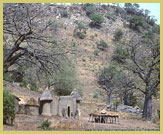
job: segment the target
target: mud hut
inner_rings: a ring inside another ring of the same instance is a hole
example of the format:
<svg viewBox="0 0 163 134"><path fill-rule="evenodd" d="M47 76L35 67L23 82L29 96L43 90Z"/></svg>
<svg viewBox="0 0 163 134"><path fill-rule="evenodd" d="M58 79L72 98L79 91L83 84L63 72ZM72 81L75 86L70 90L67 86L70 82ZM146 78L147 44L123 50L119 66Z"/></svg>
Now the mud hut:
<svg viewBox="0 0 163 134"><path fill-rule="evenodd" d="M49 90L44 90L44 91L39 100L40 102L40 114L42 115L51 116L51 106L50 105L53 99L51 94Z"/></svg>
<svg viewBox="0 0 163 134"><path fill-rule="evenodd" d="M25 114L29 115L33 115L38 116L39 114L39 105L37 101L33 98L30 98L25 105Z"/></svg>

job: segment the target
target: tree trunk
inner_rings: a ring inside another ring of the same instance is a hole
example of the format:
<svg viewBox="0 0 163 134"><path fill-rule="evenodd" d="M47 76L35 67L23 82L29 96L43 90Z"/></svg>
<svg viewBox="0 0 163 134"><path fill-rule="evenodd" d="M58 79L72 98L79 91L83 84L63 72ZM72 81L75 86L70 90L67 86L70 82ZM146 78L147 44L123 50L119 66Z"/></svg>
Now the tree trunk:
<svg viewBox="0 0 163 134"><path fill-rule="evenodd" d="M112 91L108 91L107 94L107 102L106 102L108 106L110 106L112 101Z"/></svg>
<svg viewBox="0 0 163 134"><path fill-rule="evenodd" d="M142 118L143 120L147 120L151 121L152 119L152 95L146 95L145 98L143 110Z"/></svg>
<svg viewBox="0 0 163 134"><path fill-rule="evenodd" d="M128 105L128 94L125 92L123 95L124 99L123 97L124 105Z"/></svg>

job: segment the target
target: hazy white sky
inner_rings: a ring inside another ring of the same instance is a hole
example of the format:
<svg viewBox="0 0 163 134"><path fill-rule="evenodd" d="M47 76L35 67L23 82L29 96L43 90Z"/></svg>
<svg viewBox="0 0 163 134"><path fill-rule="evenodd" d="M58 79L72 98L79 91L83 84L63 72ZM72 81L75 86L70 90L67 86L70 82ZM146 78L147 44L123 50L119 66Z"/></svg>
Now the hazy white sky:
<svg viewBox="0 0 163 134"><path fill-rule="evenodd" d="M145 9L149 9L147 10L151 11L150 16L155 16L156 20L157 18L157 23L160 24L160 3L139 3L140 7L141 10L141 8Z"/></svg>

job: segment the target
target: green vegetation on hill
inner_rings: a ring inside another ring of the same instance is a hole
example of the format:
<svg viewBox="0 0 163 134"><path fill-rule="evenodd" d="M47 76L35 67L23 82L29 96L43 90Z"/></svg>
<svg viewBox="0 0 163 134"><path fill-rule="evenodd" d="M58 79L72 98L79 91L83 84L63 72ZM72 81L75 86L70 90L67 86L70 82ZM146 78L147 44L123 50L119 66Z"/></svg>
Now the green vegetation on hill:
<svg viewBox="0 0 163 134"><path fill-rule="evenodd" d="M123 104L134 106L137 104L143 105L143 120L152 120L152 101L153 97L158 97L160 84L160 41L160 26L155 23L156 21L153 17L149 16L149 11L139 9L139 4L135 3L125 3L125 7L121 8L118 4L111 5L91 4L90 3L67 6L53 5L52 7L47 4L21 4L4 4L3 14L4 18L3 35L4 42L3 49L4 54L3 59L3 68L4 80L11 82L19 82L21 86L37 92L40 88L44 89L47 87L57 95L69 95L71 91L75 88L82 92L81 88L83 85L83 97L89 100L94 99L92 100L104 101L106 95L108 104L114 104L116 108L119 101ZM145 96L145 98L140 100L140 97L136 94L138 93ZM98 92L102 89L104 89L105 95ZM96 79L96 73L99 73ZM47 10L40 10L42 9L49 9Z"/></svg>

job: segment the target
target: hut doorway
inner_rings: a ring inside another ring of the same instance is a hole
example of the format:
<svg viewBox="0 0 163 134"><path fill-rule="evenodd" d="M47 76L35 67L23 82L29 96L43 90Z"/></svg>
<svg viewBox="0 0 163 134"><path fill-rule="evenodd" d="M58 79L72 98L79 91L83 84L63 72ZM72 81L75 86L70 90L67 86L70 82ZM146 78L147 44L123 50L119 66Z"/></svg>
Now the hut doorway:
<svg viewBox="0 0 163 134"><path fill-rule="evenodd" d="M68 116L69 118L70 116L70 106L68 106L68 112L67 110Z"/></svg>

